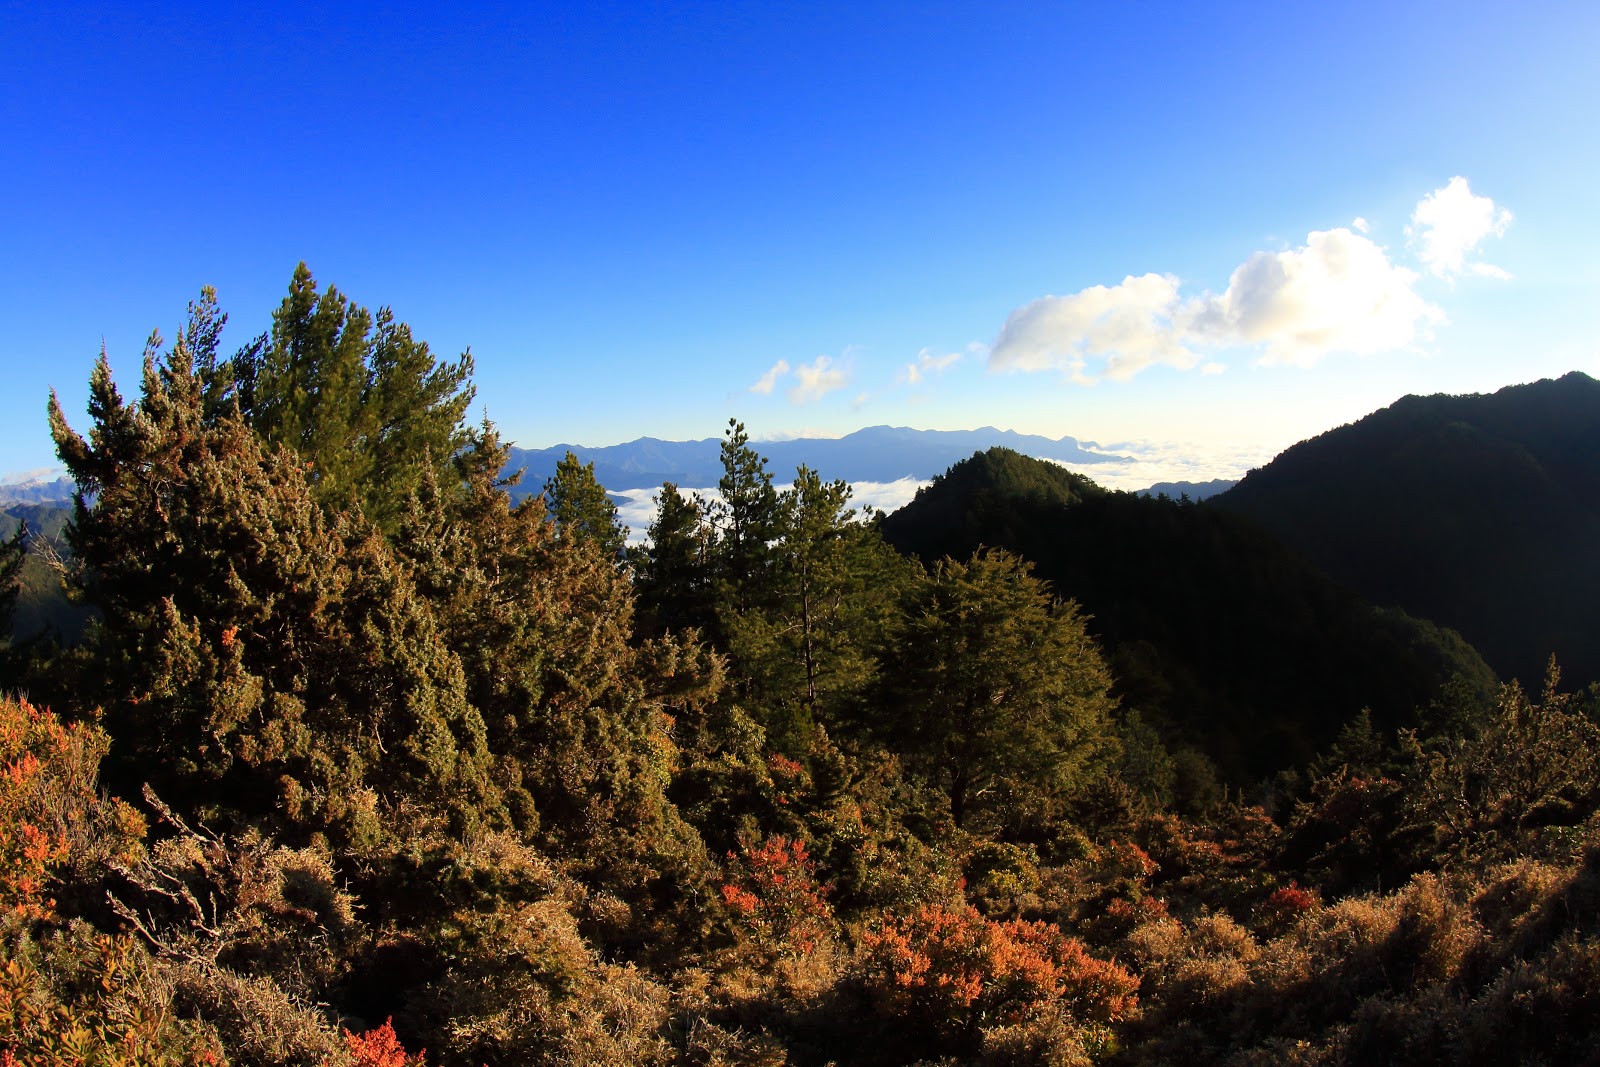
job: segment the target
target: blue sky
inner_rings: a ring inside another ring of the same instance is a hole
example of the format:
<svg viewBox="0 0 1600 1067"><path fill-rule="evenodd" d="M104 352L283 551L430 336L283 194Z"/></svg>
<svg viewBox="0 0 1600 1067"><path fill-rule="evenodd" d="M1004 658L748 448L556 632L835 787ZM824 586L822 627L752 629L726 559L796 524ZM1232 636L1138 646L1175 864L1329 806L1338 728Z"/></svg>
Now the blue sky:
<svg viewBox="0 0 1600 1067"><path fill-rule="evenodd" d="M206 7L0 3L0 231L7 254L0 266L0 473L54 463L42 415L52 385L81 428L85 378L102 341L130 391L149 330L171 337L200 285L216 285L236 344L264 329L297 260L362 304L389 305L441 354L475 353L480 404L511 438L527 446L715 436L733 414L759 435L842 432L879 422L933 428L1001 427L1215 457L1207 471L1245 464L1413 392L1480 391L1576 369L1600 375L1600 331L1591 312L1600 275L1599 9L1592 4L1388 4L758 4L480 5L468 15L437 5L279 5L251 14Z"/></svg>

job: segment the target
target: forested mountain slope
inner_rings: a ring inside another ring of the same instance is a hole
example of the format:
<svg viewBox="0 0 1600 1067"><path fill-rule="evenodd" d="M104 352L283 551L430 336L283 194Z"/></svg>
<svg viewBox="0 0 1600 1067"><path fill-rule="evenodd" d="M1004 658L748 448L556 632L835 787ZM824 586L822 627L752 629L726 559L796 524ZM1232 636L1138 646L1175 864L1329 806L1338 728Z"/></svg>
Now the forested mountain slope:
<svg viewBox="0 0 1600 1067"><path fill-rule="evenodd" d="M1493 687L1493 673L1459 636L1398 612L1380 610L1341 587L1249 522L1224 512L1179 502L1104 491L1087 479L1050 464L996 448L960 463L882 524L887 541L925 559L968 555L979 545L1004 547L1032 561L1060 596L1077 599L1104 645L1126 702L1209 754L1235 781L1265 775L1311 755L1364 706L1382 723L1400 724L1454 675L1462 674L1481 692Z"/></svg>
<svg viewBox="0 0 1600 1067"><path fill-rule="evenodd" d="M1375 603L1394 606L1461 631L1502 675L1536 685L1553 653L1569 681L1582 685L1600 677L1600 560L1600 382L1575 371L1561 378L1508 387L1492 394L1409 396L1365 418L1296 445L1205 506L1250 518Z"/></svg>

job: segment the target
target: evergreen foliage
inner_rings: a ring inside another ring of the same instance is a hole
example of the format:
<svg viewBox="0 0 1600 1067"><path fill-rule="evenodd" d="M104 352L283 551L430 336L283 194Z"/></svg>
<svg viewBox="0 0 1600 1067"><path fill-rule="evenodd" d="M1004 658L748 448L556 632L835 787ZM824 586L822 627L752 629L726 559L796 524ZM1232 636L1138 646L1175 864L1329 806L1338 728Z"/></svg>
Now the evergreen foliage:
<svg viewBox="0 0 1600 1067"><path fill-rule="evenodd" d="M323 294L303 262L295 269L286 298L274 313L271 330L224 362L216 360L216 340L226 319L216 311L214 292L206 291L198 305L191 305L190 347L196 352L212 405L230 397L246 421L271 446L286 446L307 464L317 500L340 507L359 505L368 519L387 531L392 528L425 469L444 475L457 449L464 443L462 420L473 398L471 353L442 364L386 306L374 315L331 287Z"/></svg>
<svg viewBox="0 0 1600 1067"><path fill-rule="evenodd" d="M772 544L778 533L779 500L766 459L751 447L744 425L731 418L721 450L723 474L718 484L719 499L712 508L711 521L717 532L717 561L718 601L732 612L745 612L757 602L764 585L765 574L773 559Z"/></svg>
<svg viewBox="0 0 1600 1067"><path fill-rule="evenodd" d="M874 525L863 524L849 504L850 488L842 482L825 482L814 472L801 466L791 487L777 496L772 517L771 563L759 596L747 595L744 609L724 603L722 629L727 635L728 651L746 685L745 695L763 712L770 732L779 738L801 738L816 722L838 724L858 706L876 672L872 651L891 619L894 593L906 581L907 571L883 543Z"/></svg>
<svg viewBox="0 0 1600 1067"><path fill-rule="evenodd" d="M559 534L564 537L591 540L603 555L621 561L625 551L628 531L618 520L616 507L595 479L593 463L581 464L570 450L544 488L546 503Z"/></svg>
<svg viewBox="0 0 1600 1067"><path fill-rule="evenodd" d="M420 820L447 816L461 826L478 821L486 756L482 721L466 702L463 674L387 544L356 514L328 518L315 502L301 462L285 451L270 452L235 414L207 423L192 355L183 333L165 358L147 354L140 400L124 403L103 355L91 381L93 427L87 440L73 432L58 404L51 402L52 429L60 455L80 487L69 536L79 588L100 613L74 657L86 703L103 708L119 745L110 780L124 790L145 779L186 808L300 825L356 845L405 834Z"/></svg>
<svg viewBox="0 0 1600 1067"><path fill-rule="evenodd" d="M1407 719L1391 711L1397 683L1470 658L1444 631L1354 602L1242 524L1203 509L1109 494L1057 469L993 452L954 469L918 501L955 543L1000 531L1039 560L992 548L907 560L882 539L897 523L854 513L846 486L803 467L780 489L736 422L725 439L724 501L710 507L665 485L647 544L629 553L591 468L571 460L543 497L514 502L507 447L490 424L396 437L328 437L369 417L350 403L384 327L301 273L272 339L218 359L223 317L206 291L171 349L149 348L136 400L119 394L104 353L94 369L86 434L52 401L50 426L79 491L65 531L71 592L96 613L76 648L27 643L13 651L60 713L0 692L0 1063L296 1064L305 1067L472 1067L493 1063L934 1067L1058 1064L1589 1063L1600 1036L1600 692L1563 692L1553 666L1539 696L1457 680ZM1272 782L1225 792L1173 724L1216 753L1219 731L1257 730L1279 749ZM1289 707L1278 718L1205 716L1210 693L1253 693L1260 674ZM405 379L471 391L411 348ZM1317 673L1292 645L1318 640L1351 677ZM1243 677L1227 688L1174 645L1181 638ZM1316 756L1284 770L1290 741L1325 737ZM19 535L0 556L8 581L27 574ZM1276 639L1236 600L1252 601L1284 630ZM1329 704L1295 690L1340 686Z"/></svg>
<svg viewBox="0 0 1600 1067"><path fill-rule="evenodd" d="M666 482L655 496L656 516L648 530L646 544L633 555L637 609L642 628L648 631L696 629L709 632L715 625L711 564L712 536L706 505L698 496L686 498L672 482Z"/></svg>
<svg viewBox="0 0 1600 1067"><path fill-rule="evenodd" d="M0 641L9 641L12 637L12 622L20 590L20 577L26 559L28 531L26 521L20 521L10 537L0 541Z"/></svg>
<svg viewBox="0 0 1600 1067"><path fill-rule="evenodd" d="M958 828L1002 794L1001 783L1012 782L1057 793L1083 783L1112 750L1110 677L1075 605L1057 603L1025 563L1004 552L980 552L963 564L947 558L911 586L884 658L884 679L879 702L886 742L938 785L948 799L951 818Z"/></svg>

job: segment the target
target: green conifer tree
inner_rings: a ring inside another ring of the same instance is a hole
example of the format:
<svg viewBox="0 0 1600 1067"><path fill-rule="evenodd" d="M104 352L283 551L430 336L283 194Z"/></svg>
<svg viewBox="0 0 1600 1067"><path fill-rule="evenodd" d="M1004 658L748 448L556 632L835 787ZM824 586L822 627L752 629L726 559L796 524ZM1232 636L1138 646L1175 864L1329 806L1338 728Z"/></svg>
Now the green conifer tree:
<svg viewBox="0 0 1600 1067"><path fill-rule="evenodd" d="M843 710L857 703L875 673L873 653L891 616L906 566L882 541L875 526L860 522L849 504L851 490L843 481L824 482L816 472L802 465L791 487L778 495L770 564L746 611L731 613L725 625L731 661L776 738L790 743L805 735L816 721L840 721Z"/></svg>
<svg viewBox="0 0 1600 1067"><path fill-rule="evenodd" d="M761 593L773 556L771 545L777 534L779 502L766 459L750 447L748 434L741 423L731 418L720 450L724 473L718 484L720 499L713 510L712 521L718 532L715 552L719 613L735 613L749 610Z"/></svg>
<svg viewBox="0 0 1600 1067"><path fill-rule="evenodd" d="M684 497L674 483L666 482L655 496L656 516L649 528L646 543L634 554L637 607L642 632L651 633L695 627L707 632L714 623L709 551L711 534L704 503L698 496Z"/></svg>
<svg viewBox="0 0 1600 1067"><path fill-rule="evenodd" d="M462 419L474 395L470 352L451 363L440 363L386 307L374 314L351 302L333 286L320 295L310 271L301 262L267 335L224 364L215 364L211 396L233 395L248 423L272 445L288 446L307 464L317 500L340 508L355 504L382 529L392 530L426 467L443 477L456 451L465 443Z"/></svg>
<svg viewBox="0 0 1600 1067"><path fill-rule="evenodd" d="M20 590L20 575L25 562L28 531L26 521L21 521L12 536L0 542L0 644L10 639L13 616Z"/></svg>
<svg viewBox="0 0 1600 1067"><path fill-rule="evenodd" d="M883 653L884 677L880 696L885 740L946 793L955 824L964 826L1003 782L1012 781L1026 787L1058 792L1085 781L1093 767L1116 751L1109 718L1113 705L1109 673L1076 605L1056 601L1023 561L1003 551L982 551L964 563L945 558L909 589L903 601L902 616Z"/></svg>
<svg viewBox="0 0 1600 1067"><path fill-rule="evenodd" d="M561 537L591 542L605 558L619 561L623 559L629 530L618 521L617 508L595 477L593 463L584 464L569 450L545 486L546 505Z"/></svg>
<svg viewBox="0 0 1600 1067"><path fill-rule="evenodd" d="M82 698L102 707L115 742L109 776L125 792L147 781L184 810L279 825L287 832L322 832L351 847L370 848L447 826L460 830L493 816L483 724L467 701L461 668L386 542L357 515L329 519L313 498L303 464L285 449L270 453L236 415L206 425L202 384L183 333L160 361L148 350L140 401L124 403L103 354L91 379L91 429L87 440L73 432L53 397L50 418L59 453L80 487L68 537L77 567L76 585L101 614L77 654Z"/></svg>

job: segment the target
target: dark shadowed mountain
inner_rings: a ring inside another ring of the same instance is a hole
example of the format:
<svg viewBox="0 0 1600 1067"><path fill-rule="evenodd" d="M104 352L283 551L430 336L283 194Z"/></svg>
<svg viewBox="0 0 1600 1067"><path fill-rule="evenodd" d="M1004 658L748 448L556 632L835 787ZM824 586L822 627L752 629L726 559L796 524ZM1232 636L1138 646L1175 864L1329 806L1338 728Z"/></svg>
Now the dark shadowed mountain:
<svg viewBox="0 0 1600 1067"><path fill-rule="evenodd" d="M1232 780L1245 781L1306 759L1333 739L1338 728L1367 706L1380 724L1402 724L1452 676L1463 674L1479 692L1492 689L1495 677L1476 652L1457 635L1397 611L1377 608L1335 582L1249 521L1222 510L1101 489L1088 479L1003 449L993 449L959 463L884 522L884 536L898 548L930 560L945 555L964 557L982 545L1007 548L1034 562L1038 574L1092 615L1091 628L1103 643L1125 702L1165 728L1170 738L1203 749Z"/></svg>
<svg viewBox="0 0 1600 1067"><path fill-rule="evenodd" d="M1576 371L1558 379L1508 387L1492 394L1409 396L1357 422L1299 443L1206 506L1251 518L1375 603L1394 605L1461 631L1502 675L1539 687L1548 658L1555 653L1569 684L1600 680L1600 388L1600 382Z"/></svg>
<svg viewBox="0 0 1600 1067"><path fill-rule="evenodd" d="M1122 461L1128 457L1099 452L1070 437L1055 439L986 427L969 431L939 431L875 425L836 439L809 438L755 443L779 481L786 481L802 463L830 478L854 482L887 482L909 477L927 480L973 452L1001 445L1029 456L1083 464ZM680 442L643 438L624 444L600 447L560 445L538 450L512 449L510 466L526 468L519 493L538 492L570 449L582 462L594 462L597 481L611 492L658 487L667 480L683 487L714 487L722 475L719 438Z"/></svg>

